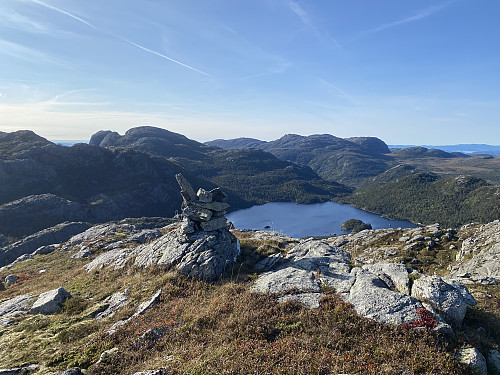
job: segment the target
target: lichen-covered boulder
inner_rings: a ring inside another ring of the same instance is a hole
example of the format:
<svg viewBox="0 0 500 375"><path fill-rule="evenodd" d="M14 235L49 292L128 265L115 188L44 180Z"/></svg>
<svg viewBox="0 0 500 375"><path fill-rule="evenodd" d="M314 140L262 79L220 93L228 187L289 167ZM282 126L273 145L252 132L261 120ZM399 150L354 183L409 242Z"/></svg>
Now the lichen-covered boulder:
<svg viewBox="0 0 500 375"><path fill-rule="evenodd" d="M184 234L181 228L173 230L157 240L147 244L139 246L136 250L135 265L142 267L147 267L153 265L163 265L177 269L184 274L188 276L208 280L215 280L221 277L225 270L235 262L240 252L239 241L225 228L208 232L202 231L198 231L192 234Z"/></svg>
<svg viewBox="0 0 500 375"><path fill-rule="evenodd" d="M289 251L286 257L275 258L274 262L266 262L266 267L272 264L278 267L274 270L263 274L257 279L252 287L252 291L266 293L277 293L282 294L280 301L292 299L299 301L312 308L320 306L318 301L323 295L321 287L325 286L333 288L340 293L347 293L354 282L354 278L350 274L350 256L348 252L332 246L323 241L308 239L301 242Z"/></svg>
<svg viewBox="0 0 500 375"><path fill-rule="evenodd" d="M418 313L418 309L423 307L421 303L416 299L408 295L391 290L378 276L364 269L355 268L352 273L356 277L356 281L350 290L349 295L347 300L359 314L372 319L380 323L400 324L413 321L419 318Z"/></svg>
<svg viewBox="0 0 500 375"><path fill-rule="evenodd" d="M409 279L408 272L406 266L400 263L393 263L381 262L376 264L364 265L363 268L376 275L385 282L388 286L390 288L401 293L410 294Z"/></svg>
<svg viewBox="0 0 500 375"><path fill-rule="evenodd" d="M56 313L60 311L62 303L66 300L72 295L63 288L59 288L41 294L30 310L30 314L42 314L47 315Z"/></svg>
<svg viewBox="0 0 500 375"><path fill-rule="evenodd" d="M446 320L452 324L460 326L466 314L468 303L473 297L469 295L466 299L463 295L464 289L460 288L460 289L446 282L442 278L435 276L423 276L414 281L412 288L411 295L420 300L427 302L443 315Z"/></svg>

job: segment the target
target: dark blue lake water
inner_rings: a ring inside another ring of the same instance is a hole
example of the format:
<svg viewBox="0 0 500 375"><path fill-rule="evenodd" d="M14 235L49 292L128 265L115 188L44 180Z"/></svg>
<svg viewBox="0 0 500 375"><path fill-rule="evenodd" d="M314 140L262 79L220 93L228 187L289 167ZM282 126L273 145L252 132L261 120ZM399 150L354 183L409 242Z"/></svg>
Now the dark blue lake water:
<svg viewBox="0 0 500 375"><path fill-rule="evenodd" d="M418 226L410 222L385 219L378 215L357 209L351 206L330 202L315 204L302 204L275 202L231 212L227 217L237 229L265 230L271 230L283 233L296 238L312 236L324 236L332 234L342 234L347 233L339 227L344 222L352 218L361 220L372 225L373 229L392 228L413 228Z"/></svg>

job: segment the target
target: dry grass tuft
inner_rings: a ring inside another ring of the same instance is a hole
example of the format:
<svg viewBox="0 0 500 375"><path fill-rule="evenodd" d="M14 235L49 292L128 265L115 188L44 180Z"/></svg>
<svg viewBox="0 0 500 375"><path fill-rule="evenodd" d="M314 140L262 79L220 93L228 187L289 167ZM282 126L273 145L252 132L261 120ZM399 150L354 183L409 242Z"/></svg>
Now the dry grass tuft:
<svg viewBox="0 0 500 375"><path fill-rule="evenodd" d="M165 368L169 374L401 374L463 374L468 373L452 357L453 348L427 332L404 331L396 327L381 325L360 317L334 294L328 294L321 308L310 310L295 302L277 303L274 296L250 293L251 267L265 252L286 252L286 245L271 241L253 242L249 238L246 244L243 240L241 262L222 279L215 283L194 280L160 268L139 269L130 267L117 271L104 270L86 273L82 266L90 260L70 259L70 253L56 252L17 264L8 272L26 276L23 281L0 292L0 301L15 295L30 293L34 295L61 285L74 296L66 302L62 312L49 316L36 315L20 318L11 327L0 327L0 366L7 368L29 363L42 363L40 374L49 374L74 366L88 368L87 374L128 374L147 369ZM113 317L98 321L92 320L92 313L107 296L130 287L129 304ZM111 336L103 333L116 321L130 317L139 303L148 299L159 287L164 292L160 302L142 316L134 319ZM100 363L95 364L103 352L113 348L117 349ZM5 270L0 277L8 275Z"/></svg>

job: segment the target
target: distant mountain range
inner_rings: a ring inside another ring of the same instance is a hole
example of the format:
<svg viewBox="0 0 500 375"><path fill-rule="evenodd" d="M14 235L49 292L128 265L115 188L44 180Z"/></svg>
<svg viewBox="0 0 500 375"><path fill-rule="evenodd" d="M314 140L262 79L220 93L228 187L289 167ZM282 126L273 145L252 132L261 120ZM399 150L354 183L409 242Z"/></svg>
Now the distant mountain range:
<svg viewBox="0 0 500 375"><path fill-rule="evenodd" d="M29 131L19 131L11 133L0 132L0 234L10 237L18 238L65 221L83 221L95 223L121 219L127 217L155 216L172 217L181 205L181 198L175 177L175 173L183 173L195 187L213 188L220 185L228 196L232 209L243 208L272 201L288 201L300 203L323 202L352 192L352 188L321 179L311 168L282 160L262 150L226 150L205 145L179 134L152 127L139 127L128 130L123 136L111 131L102 131L93 135L89 144L81 143L68 147L55 144Z"/></svg>
<svg viewBox="0 0 500 375"><path fill-rule="evenodd" d="M292 134L288 134L276 140L268 142L250 138L239 138L226 140L220 139L208 142L205 144L226 149L257 148L267 151L280 158L309 166L320 176L329 181L334 181L357 188L368 185L379 180L381 174L401 164L408 166L408 169L399 169L398 173L407 173L411 169L418 169L422 171L458 175L471 172L478 173L477 177L483 178L495 183L500 183L500 175L497 170L499 162L495 160L488 163L483 159L494 158L495 148L500 156L500 146L470 145L442 146L425 147L421 146L389 146L376 137L359 137L342 139L328 134L320 135L303 136ZM490 154L486 154L485 150L489 150ZM470 156L471 160L465 161Z"/></svg>
<svg viewBox="0 0 500 375"><path fill-rule="evenodd" d="M195 187L211 188L219 186L227 193L232 210L275 201L311 203L343 199L356 206L393 217L430 222L439 220L446 215L455 215L459 223L475 220L494 220L496 198L488 198L489 193L496 193L492 186L500 183L500 157L469 154L419 146L393 149L376 137L339 138L328 134L305 136L290 134L269 142L248 138L210 141L204 144L164 129L146 126L129 129L124 135L111 131L99 131L86 143L78 143L69 147L53 143L30 131L0 132L0 234L15 239L65 221L103 222L128 217L153 216L172 217L180 206L181 198L174 175L182 172ZM443 190L436 187L462 175L471 175L478 179L471 190L482 189L457 216L451 206L465 197L457 190ZM432 175L436 183L428 186L410 178L421 173ZM445 205L439 210L432 210L438 200L428 199L427 195L446 195ZM412 215L423 201L431 208L427 216ZM405 186L418 184L424 189L408 196L404 194ZM484 215L479 217L472 212L479 200ZM379 202L385 202L382 207L365 196L375 196L382 192ZM481 145L483 150L495 147ZM461 150L472 150L461 145ZM404 192L397 197L396 191Z"/></svg>
<svg viewBox="0 0 500 375"><path fill-rule="evenodd" d="M447 152L457 152L465 154L485 154L495 156L500 156L500 146L497 146L485 144L458 144L456 145L447 145L437 146L423 145L422 147L433 149L438 149ZM394 149L403 149L413 147L417 147L414 145L389 145L389 148Z"/></svg>

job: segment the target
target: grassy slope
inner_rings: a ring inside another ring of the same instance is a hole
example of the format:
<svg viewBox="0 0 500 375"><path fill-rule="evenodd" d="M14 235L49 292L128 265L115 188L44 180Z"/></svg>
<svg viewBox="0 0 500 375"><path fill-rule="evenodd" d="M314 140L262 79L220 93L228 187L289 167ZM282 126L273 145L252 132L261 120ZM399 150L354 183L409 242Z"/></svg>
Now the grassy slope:
<svg viewBox="0 0 500 375"><path fill-rule="evenodd" d="M408 332L392 326L381 325L357 316L355 312L333 294L329 295L321 309L309 310L295 303L278 304L272 296L252 293L248 290L253 277L246 268L261 257L260 253L283 251L287 245L273 241L249 240L244 233L240 233L243 254L238 265L224 278L215 283L190 280L175 273L157 269L142 270L130 268L119 271L99 271L88 274L81 267L88 261L71 259L67 251L38 256L33 260L16 264L9 272L21 275L22 282L0 292L0 300L23 293L36 294L62 285L74 296L65 303L65 311L51 316L29 316L10 327L0 328L0 367L10 367L25 363L40 362L43 366L39 374L49 373L72 366L89 367L89 374L115 374L164 367L172 374L217 374L222 373L303 374L355 373L372 374L466 374L465 370L452 359L452 348L426 332ZM98 322L88 316L96 310L104 298L130 286L131 303L114 317ZM111 338L101 333L120 318L129 317L140 302L149 298L158 288L162 288L163 296L160 302L143 316L122 328ZM100 364L94 366L102 351L117 347L119 352ZM164 332L155 339L152 334L143 335L152 328L160 329ZM2 278L8 274L5 270L0 273Z"/></svg>

